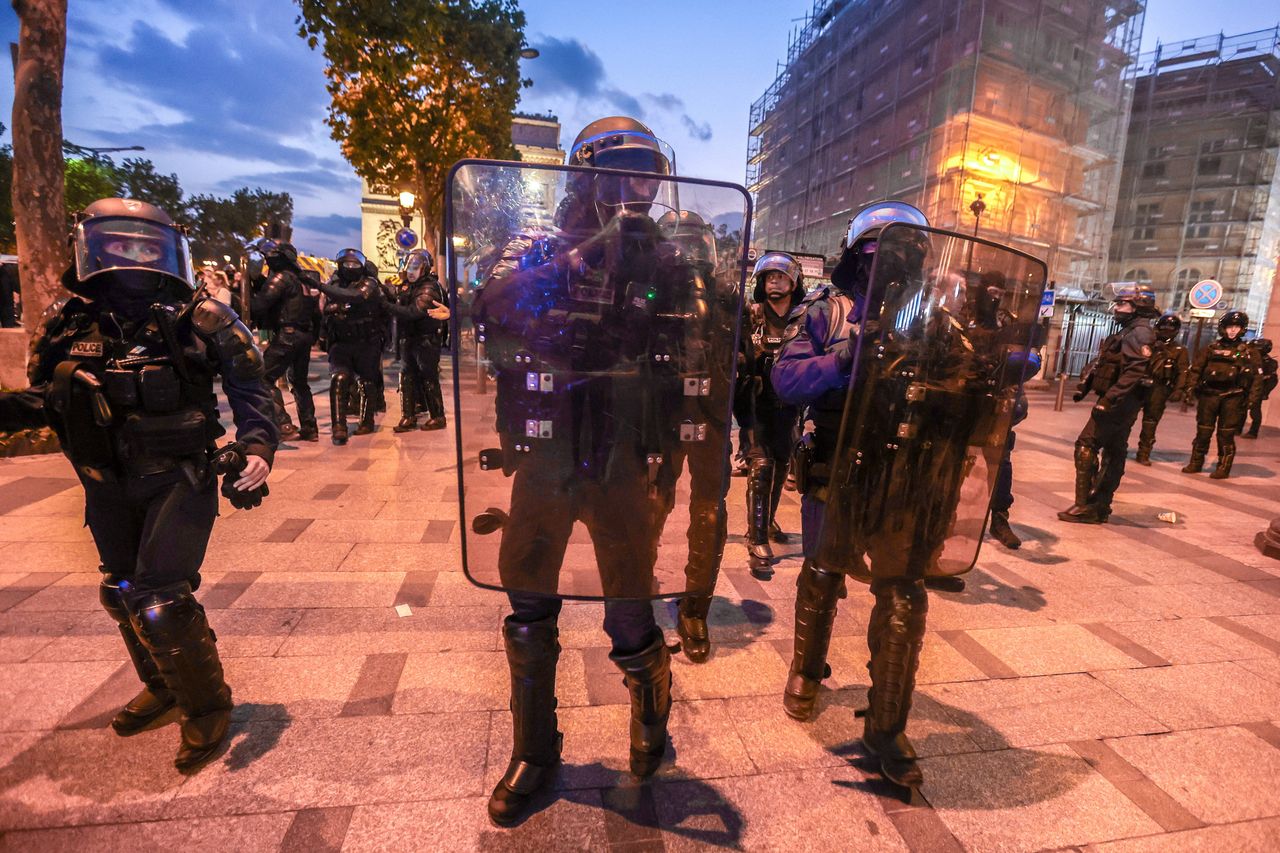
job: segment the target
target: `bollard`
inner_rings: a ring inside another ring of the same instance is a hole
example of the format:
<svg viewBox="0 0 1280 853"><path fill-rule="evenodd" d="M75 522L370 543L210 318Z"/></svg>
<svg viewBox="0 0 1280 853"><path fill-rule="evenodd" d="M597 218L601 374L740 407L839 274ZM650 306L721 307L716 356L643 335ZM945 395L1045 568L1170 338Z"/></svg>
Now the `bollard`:
<svg viewBox="0 0 1280 853"><path fill-rule="evenodd" d="M1054 411L1059 412L1063 410L1064 406L1064 402L1065 388L1067 377L1065 373L1059 373L1057 377L1058 383L1057 391L1054 406Z"/></svg>
<svg viewBox="0 0 1280 853"><path fill-rule="evenodd" d="M488 379L485 358L485 349L477 334L476 343L476 394L487 394L487 383Z"/></svg>

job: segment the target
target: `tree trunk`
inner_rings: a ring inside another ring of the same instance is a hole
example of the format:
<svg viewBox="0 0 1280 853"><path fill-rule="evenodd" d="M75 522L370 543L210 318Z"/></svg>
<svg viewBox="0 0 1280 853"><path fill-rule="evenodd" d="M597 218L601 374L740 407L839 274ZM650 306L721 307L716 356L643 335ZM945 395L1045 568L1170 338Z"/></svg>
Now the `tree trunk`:
<svg viewBox="0 0 1280 853"><path fill-rule="evenodd" d="M12 0L21 24L12 118L13 154L13 206L23 303L23 326L31 334L44 311L61 294L60 277L67 264L61 105L66 38L67 0Z"/></svg>

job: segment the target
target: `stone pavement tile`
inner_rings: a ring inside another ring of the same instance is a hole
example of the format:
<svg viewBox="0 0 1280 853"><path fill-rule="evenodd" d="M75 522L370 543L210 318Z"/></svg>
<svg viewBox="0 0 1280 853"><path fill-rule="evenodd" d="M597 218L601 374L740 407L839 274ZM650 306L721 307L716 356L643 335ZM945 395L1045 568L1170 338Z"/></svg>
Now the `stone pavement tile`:
<svg viewBox="0 0 1280 853"><path fill-rule="evenodd" d="M1154 586L1142 592L1148 606L1159 607L1160 618L1198 618L1218 616L1233 616L1273 613L1277 606L1277 599L1248 584L1231 582L1212 586L1186 585Z"/></svg>
<svg viewBox="0 0 1280 853"><path fill-rule="evenodd" d="M948 828L965 847L972 850L1034 850L1072 846L1156 832L1161 828L1065 744L1031 749L1016 749L928 758L921 761L926 782L922 791Z"/></svg>
<svg viewBox="0 0 1280 853"><path fill-rule="evenodd" d="M488 727L488 713L390 717L386 716L237 722L231 748L223 757L189 779L165 811L165 817L230 814L403 801L407 799L441 799L480 795Z"/></svg>
<svg viewBox="0 0 1280 853"><path fill-rule="evenodd" d="M218 572L241 571L336 571L348 555L350 547L318 547L290 542L254 542L235 540L220 543L208 552L204 565L205 570Z"/></svg>
<svg viewBox="0 0 1280 853"><path fill-rule="evenodd" d="M84 541L59 543L56 548L51 548L48 543L32 541L21 541L9 543L0 553L4 566L38 566L40 572L75 572L97 574L100 560L96 547L87 537Z"/></svg>
<svg viewBox="0 0 1280 853"><path fill-rule="evenodd" d="M1079 625L1055 625L1057 626L969 630L969 635L1019 675L1041 675L1134 667L1139 666L1139 662Z"/></svg>
<svg viewBox="0 0 1280 853"><path fill-rule="evenodd" d="M1280 600L1277 600L1277 612L1262 615L1233 617L1231 621L1280 643Z"/></svg>
<svg viewBox="0 0 1280 853"><path fill-rule="evenodd" d="M603 604L591 602L565 602L558 619L559 639L562 649L598 647L609 643L603 629ZM496 602L503 606L506 602L499 597ZM510 610L504 607L504 614Z"/></svg>
<svg viewBox="0 0 1280 853"><path fill-rule="evenodd" d="M1049 625L1050 619L1041 612L1045 609L1046 601L1042 593L1013 588L986 575L978 575L976 571L964 576L968 586L963 593L929 593L928 628L934 631Z"/></svg>
<svg viewBox="0 0 1280 853"><path fill-rule="evenodd" d="M228 658L223 661L226 681L231 687L236 707L232 715L238 720L284 720L314 717L335 717L340 713L359 675L364 656L328 656L319 657L252 657Z"/></svg>
<svg viewBox="0 0 1280 853"><path fill-rule="evenodd" d="M0 758L7 759L0 768L0 827L11 829L62 826L72 824L122 823L160 819L164 804L172 798L185 779L171 764L180 740L176 726L163 726L125 739L104 728L0 736Z"/></svg>
<svg viewBox="0 0 1280 853"><path fill-rule="evenodd" d="M1228 727L1175 732L1151 737L1131 737L1108 741L1108 745L1195 816L1208 823L1223 823L1255 818L1280 816L1280 791L1275 784L1280 775L1280 750L1271 747L1252 733L1237 727Z"/></svg>
<svg viewBox="0 0 1280 853"><path fill-rule="evenodd" d="M388 850L427 849L451 853L470 853L474 851L517 851L531 853L566 850L604 850L610 846L606 824L609 814L604 810L599 790L568 791L545 799L548 804L515 827L502 829L493 826L486 815L487 796L464 799L398 803L392 805L360 806L355 809L342 847L344 853L381 853Z"/></svg>
<svg viewBox="0 0 1280 853"><path fill-rule="evenodd" d="M1126 586L1116 587L1083 587L1057 589L1047 593L1045 609L1040 613L1056 623L1074 623L1119 622L1135 620L1151 620L1161 618L1162 608L1157 604L1148 602L1147 593L1151 586Z"/></svg>
<svg viewBox="0 0 1280 853"><path fill-rule="evenodd" d="M983 750L1034 746L1078 740L1167 731L1160 722L1145 714L1089 675L1076 673L1061 675L932 685L928 692L942 704L947 714L966 729L970 738Z"/></svg>
<svg viewBox="0 0 1280 853"><path fill-rule="evenodd" d="M1280 658L1272 655L1253 659L1242 659L1234 661L1237 665L1276 684L1280 684Z"/></svg>
<svg viewBox="0 0 1280 853"><path fill-rule="evenodd" d="M555 787L560 790L604 787L630 783L634 780L629 771L629 705L599 705L558 709L558 726L564 736L561 766L556 776ZM668 726L669 738L666 757L654 778L714 778L752 773L755 769L743 744L735 732L725 704L717 700L674 703ZM492 714L485 782L486 792L496 785L506 769L512 751L512 724L510 712L503 711Z"/></svg>
<svg viewBox="0 0 1280 853"><path fill-rule="evenodd" d="M35 523L41 523L37 520L48 517L70 517L83 518L85 503L83 492L79 489L73 487L79 484L74 481L57 481L61 483L68 482L67 490L50 497L14 508L3 514L11 518L30 518ZM4 499L0 498L0 504Z"/></svg>
<svg viewBox="0 0 1280 853"><path fill-rule="evenodd" d="M0 706L0 731L17 731L51 729L68 711L74 708L118 668L119 663L115 661L83 661L85 662L0 664L0 694L5 700Z"/></svg>
<svg viewBox="0 0 1280 853"><path fill-rule="evenodd" d="M38 519L8 516L0 516L0 542L34 542L43 543L47 546L56 543L82 543L90 540L90 535L84 524L83 517L69 516L48 516Z"/></svg>
<svg viewBox="0 0 1280 853"><path fill-rule="evenodd" d="M301 618L302 610L270 609L210 611L209 620L217 635L219 653L222 658L273 655ZM82 613L78 622L31 657L32 661L126 660L126 651L117 626L107 613ZM41 620L53 618L51 614L41 614Z"/></svg>
<svg viewBox="0 0 1280 853"><path fill-rule="evenodd" d="M0 613L0 663L16 663L28 660L89 617L82 612L60 613L43 613L34 615L27 613L7 613Z"/></svg>
<svg viewBox="0 0 1280 853"><path fill-rule="evenodd" d="M690 664L681 654L673 659L673 696L677 699L704 699L756 695L779 695L788 675L788 668L774 648L767 644L742 645L721 643L715 646L715 654L704 664Z"/></svg>
<svg viewBox="0 0 1280 853"><path fill-rule="evenodd" d="M315 608L392 607L395 603L395 597L404 579L404 572L307 572L283 571L262 574L234 603L233 608L260 608L284 605L293 608Z"/></svg>
<svg viewBox="0 0 1280 853"><path fill-rule="evenodd" d="M810 768L840 766L848 763L835 747L857 736L852 730L842 730L846 721L843 707L824 705L822 712L810 723L799 723L783 713L780 690L777 695L738 697L724 700L727 714L757 771L764 773Z"/></svg>
<svg viewBox="0 0 1280 853"><path fill-rule="evenodd" d="M389 501L379 509L375 517L379 519L389 519L423 521L434 519L457 521L459 516L457 502L447 502L436 500L422 499L420 493L415 491L402 492L401 497Z"/></svg>
<svg viewBox="0 0 1280 853"><path fill-rule="evenodd" d="M300 543L419 543L426 526L426 520L374 519L370 520L320 519L309 526L296 540Z"/></svg>
<svg viewBox="0 0 1280 853"><path fill-rule="evenodd" d="M469 651L438 654L409 654L394 700L393 714L435 713L470 710L506 710L510 704L510 674L505 651L482 652ZM556 693L561 708L589 704L582 654L578 649L563 649L558 662L556 677Z"/></svg>
<svg viewBox="0 0 1280 853"><path fill-rule="evenodd" d="M1271 853L1280 848L1280 819L1268 818L1260 820L1206 827L1179 832L1113 841L1088 847L1089 853L1215 853L1220 850L1235 853Z"/></svg>
<svg viewBox="0 0 1280 853"><path fill-rule="evenodd" d="M102 575L96 571L91 574L87 573L69 573L51 584L44 585L47 581L41 580L42 588L13 607L7 612L20 613L33 613L47 611L63 612L101 610L101 605L98 598L98 590Z"/></svg>
<svg viewBox="0 0 1280 853"><path fill-rule="evenodd" d="M668 851L701 850L714 847L742 850L833 851L906 851L906 846L890 819L883 813L874 794L864 788L864 778L857 770L845 767L812 772L777 773L707 781L688 779L655 784L653 791L664 848Z"/></svg>
<svg viewBox="0 0 1280 853"><path fill-rule="evenodd" d="M1108 627L1125 636L1169 662L1176 664L1212 662L1259 656L1266 652L1247 640L1204 619L1190 618L1156 621L1109 622Z"/></svg>
<svg viewBox="0 0 1280 853"><path fill-rule="evenodd" d="M489 606L506 604L506 600L502 593L477 587L469 581L461 571L440 571L437 576L433 589L430 603L432 607L449 606Z"/></svg>
<svg viewBox="0 0 1280 853"><path fill-rule="evenodd" d="M339 568L343 571L440 571L461 572L461 552L456 546L434 544L430 545L401 543L357 543L346 555Z"/></svg>
<svg viewBox="0 0 1280 853"><path fill-rule="evenodd" d="M281 655L367 654L380 653L424 653L457 650L493 651L500 643L500 607L414 608L410 617L399 617L391 607L308 610L276 654Z"/></svg>
<svg viewBox="0 0 1280 853"><path fill-rule="evenodd" d="M1273 719L1280 704L1280 685L1266 680L1231 662L1217 662L1131 670L1098 671L1095 676L1140 709L1175 730L1227 725Z"/></svg>
<svg viewBox="0 0 1280 853"><path fill-rule="evenodd" d="M260 508L255 510L231 510L229 515L224 512L215 524L210 539L210 549L216 551L226 544L263 543L273 541L268 538L284 524L290 521L290 517L271 510L264 511ZM301 520L301 525L307 525L310 520L304 516Z"/></svg>
<svg viewBox="0 0 1280 853"><path fill-rule="evenodd" d="M0 837L0 851L84 850L99 853L133 853L139 850L181 850L185 853L220 853L233 849L241 853L275 853L293 818L289 812L204 819L142 822L11 832Z"/></svg>
<svg viewBox="0 0 1280 853"><path fill-rule="evenodd" d="M274 488L261 507L247 512L251 514L264 514L277 519L296 517L318 519L365 520L381 517L380 513L387 504L383 501L355 501L345 494L335 500L316 500L314 494L303 497L278 497Z"/></svg>

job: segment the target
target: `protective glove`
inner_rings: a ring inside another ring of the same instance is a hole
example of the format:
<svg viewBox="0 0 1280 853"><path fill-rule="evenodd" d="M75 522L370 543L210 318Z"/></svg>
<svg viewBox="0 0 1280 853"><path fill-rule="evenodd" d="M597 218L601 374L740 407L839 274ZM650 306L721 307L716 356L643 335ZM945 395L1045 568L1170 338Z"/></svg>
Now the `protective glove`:
<svg viewBox="0 0 1280 853"><path fill-rule="evenodd" d="M1072 398L1073 402L1078 403L1082 401L1086 395L1086 392L1081 390L1073 393Z"/></svg>
<svg viewBox="0 0 1280 853"><path fill-rule="evenodd" d="M244 445L239 442L232 442L219 450L213 455L212 462L215 473L225 475L220 491L236 509L251 509L261 505L263 498L270 494L264 475L260 484L251 488L243 488L244 473L250 464ZM256 463L252 466L256 469L260 465Z"/></svg>
<svg viewBox="0 0 1280 853"><path fill-rule="evenodd" d="M1095 415L1103 416L1111 414L1113 404L1104 397L1099 399L1092 409L1092 413Z"/></svg>

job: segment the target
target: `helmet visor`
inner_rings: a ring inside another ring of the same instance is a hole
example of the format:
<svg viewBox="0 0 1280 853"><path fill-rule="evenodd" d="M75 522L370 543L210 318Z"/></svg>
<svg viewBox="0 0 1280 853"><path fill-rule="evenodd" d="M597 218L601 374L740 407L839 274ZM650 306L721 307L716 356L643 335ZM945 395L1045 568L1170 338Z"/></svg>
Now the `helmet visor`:
<svg viewBox="0 0 1280 853"><path fill-rule="evenodd" d="M648 172L664 175L670 174L670 162L663 153L646 147L634 146L613 147L596 151L593 165L597 167L629 171Z"/></svg>
<svg viewBox="0 0 1280 853"><path fill-rule="evenodd" d="M852 248L860 237L872 231L878 232L885 226L894 222L928 227L928 221L924 214L912 205L897 201L889 201L863 209L850 222L845 241L846 248Z"/></svg>
<svg viewBox="0 0 1280 853"><path fill-rule="evenodd" d="M770 252L766 254L757 261L752 277L758 280L762 276L772 271L780 272L788 278L793 285L800 279L800 264L790 255Z"/></svg>
<svg viewBox="0 0 1280 853"><path fill-rule="evenodd" d="M149 221L120 217L91 218L78 224L74 232L76 275L82 282L98 274L115 270L142 270L162 273L195 288L189 249L185 238L176 228Z"/></svg>
<svg viewBox="0 0 1280 853"><path fill-rule="evenodd" d="M405 280L410 281L415 281L430 271L431 265L429 259L420 253L414 253L407 257L403 271Z"/></svg>

